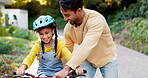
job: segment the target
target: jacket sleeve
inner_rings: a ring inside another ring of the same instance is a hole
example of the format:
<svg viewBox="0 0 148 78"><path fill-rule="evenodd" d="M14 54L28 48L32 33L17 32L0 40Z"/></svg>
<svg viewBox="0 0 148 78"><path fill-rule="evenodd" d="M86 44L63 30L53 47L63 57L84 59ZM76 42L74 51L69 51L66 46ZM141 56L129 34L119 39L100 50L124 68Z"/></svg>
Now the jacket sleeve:
<svg viewBox="0 0 148 78"><path fill-rule="evenodd" d="M58 40L58 46L57 57L59 60L64 57L67 61L71 59L72 55L72 53L66 48L65 43L64 41L60 40Z"/></svg>
<svg viewBox="0 0 148 78"><path fill-rule="evenodd" d="M62 50L62 57L63 57L68 61L72 58L72 54L65 46Z"/></svg>
<svg viewBox="0 0 148 78"><path fill-rule="evenodd" d="M75 53L71 59L65 64L69 66L73 69L76 69L77 66L81 64L85 59L86 61L86 59L90 54L91 53L93 48L96 46L99 41L99 39L103 31L104 27L106 24L106 23L105 19L98 17L93 17L95 18L91 18L87 21L88 23L88 21L92 23L87 25L88 30L82 42L78 48L77 49Z"/></svg>
<svg viewBox="0 0 148 78"><path fill-rule="evenodd" d="M74 43L69 34L72 32L68 31L69 29L70 31L70 27L66 26L65 26L64 30L64 34L66 45L66 46L70 52L73 52L74 47Z"/></svg>
<svg viewBox="0 0 148 78"><path fill-rule="evenodd" d="M23 64L27 65L27 69L30 67L34 60L39 50L39 45L37 44L40 44L36 42L32 48L30 52L26 57L22 63L23 66Z"/></svg>

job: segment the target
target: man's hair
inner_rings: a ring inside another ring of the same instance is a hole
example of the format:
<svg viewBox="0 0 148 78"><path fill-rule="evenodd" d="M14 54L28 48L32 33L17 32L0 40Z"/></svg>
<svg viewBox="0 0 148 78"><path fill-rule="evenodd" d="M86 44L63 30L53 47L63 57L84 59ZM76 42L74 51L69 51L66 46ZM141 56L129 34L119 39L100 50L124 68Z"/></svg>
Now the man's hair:
<svg viewBox="0 0 148 78"><path fill-rule="evenodd" d="M75 12L79 9L77 8L82 8L83 0L60 0L59 3L60 7L65 11L70 10Z"/></svg>

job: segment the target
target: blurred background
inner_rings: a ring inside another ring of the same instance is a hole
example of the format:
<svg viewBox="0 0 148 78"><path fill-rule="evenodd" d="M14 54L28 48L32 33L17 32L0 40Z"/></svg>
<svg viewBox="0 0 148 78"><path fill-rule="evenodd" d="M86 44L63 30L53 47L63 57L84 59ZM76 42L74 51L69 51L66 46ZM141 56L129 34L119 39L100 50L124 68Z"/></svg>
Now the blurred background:
<svg viewBox="0 0 148 78"><path fill-rule="evenodd" d="M12 76L12 71L15 71L20 65L22 61L29 52L33 43L37 40L37 38L36 34L32 31L33 27L32 24L33 22L38 16L43 15L50 15L54 17L56 21L58 28L59 29L63 29L65 25L68 22L64 21L59 9L58 2L60 0L0 0L0 77L11 76ZM99 12L103 15L104 15L110 27L113 38L117 45L118 44L124 46L137 51L146 55L148 55L148 0L83 0L83 8L86 8L98 11Z"/></svg>

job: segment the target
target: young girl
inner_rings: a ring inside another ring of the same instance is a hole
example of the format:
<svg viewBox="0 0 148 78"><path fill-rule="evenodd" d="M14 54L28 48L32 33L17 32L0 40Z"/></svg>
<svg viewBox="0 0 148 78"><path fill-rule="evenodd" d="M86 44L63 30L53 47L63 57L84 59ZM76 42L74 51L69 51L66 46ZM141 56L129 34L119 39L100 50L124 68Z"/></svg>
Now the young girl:
<svg viewBox="0 0 148 78"><path fill-rule="evenodd" d="M56 26L55 20L50 16L41 16L37 18L33 23L33 30L37 32L39 35L41 41L37 41L32 48L29 54L24 60L22 63L22 66L16 71L17 75L24 75L22 74L26 71L25 70L29 68L34 60L34 59L36 56L39 61L39 65L37 73L39 77L45 77L54 76L54 72L55 73L63 69L63 65L61 59L62 58L64 57L67 60L71 59L72 55L70 51L65 47L65 43L61 40L57 39L57 35ZM81 74L83 73L81 68L79 66L76 71L77 74ZM55 38L53 38L53 35L55 35Z"/></svg>

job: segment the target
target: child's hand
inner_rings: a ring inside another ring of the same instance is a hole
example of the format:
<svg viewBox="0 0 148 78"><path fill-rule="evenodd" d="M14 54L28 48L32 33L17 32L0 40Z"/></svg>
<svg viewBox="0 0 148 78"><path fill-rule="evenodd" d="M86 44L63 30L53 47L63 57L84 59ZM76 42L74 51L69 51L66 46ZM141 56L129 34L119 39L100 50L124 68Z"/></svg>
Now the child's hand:
<svg viewBox="0 0 148 78"><path fill-rule="evenodd" d="M76 74L79 75L84 73L82 68L79 66L76 70Z"/></svg>
<svg viewBox="0 0 148 78"><path fill-rule="evenodd" d="M24 75L25 70L20 68L20 70L19 68L16 72L17 75L22 76Z"/></svg>
<svg viewBox="0 0 148 78"><path fill-rule="evenodd" d="M17 75L23 76L25 72L25 69L28 67L26 65L22 65L16 72Z"/></svg>

